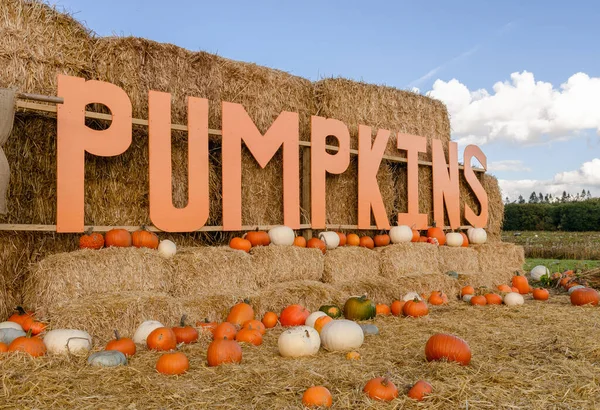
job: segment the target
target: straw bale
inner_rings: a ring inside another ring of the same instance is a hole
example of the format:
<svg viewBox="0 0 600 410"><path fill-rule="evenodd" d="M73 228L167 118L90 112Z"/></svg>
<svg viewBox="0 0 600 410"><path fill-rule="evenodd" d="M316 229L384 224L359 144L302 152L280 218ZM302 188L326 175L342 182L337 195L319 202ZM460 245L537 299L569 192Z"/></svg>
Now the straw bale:
<svg viewBox="0 0 600 410"><path fill-rule="evenodd" d="M455 271L462 274L475 274L480 272L479 259L479 253L471 247L464 248L462 247L455 247L441 246L438 248L439 256L439 268L441 273L445 273L449 271Z"/></svg>
<svg viewBox="0 0 600 410"><path fill-rule="evenodd" d="M256 247L252 249L252 264L259 269L256 281L260 288L277 283L300 280L307 280L320 281L323 275L324 265L324 258L322 252L318 249L313 249L301 248L293 246L281 246L272 245Z"/></svg>
<svg viewBox="0 0 600 410"><path fill-rule="evenodd" d="M151 291L169 293L171 286L172 266L168 260L160 256L157 251L144 248L117 248L111 247L95 251L87 249L57 254L46 257L31 268L31 272L24 285L24 301L27 306L42 309L57 307L76 299L111 293L134 291Z"/></svg>
<svg viewBox="0 0 600 410"><path fill-rule="evenodd" d="M279 314L282 309L291 304L299 304L311 311L316 311L322 305L334 303L342 306L347 294L342 291L336 286L329 284L316 281L306 280L300 280L275 284L261 290L255 308L256 312L261 315L268 311L273 311Z"/></svg>
<svg viewBox="0 0 600 410"><path fill-rule="evenodd" d="M190 324L205 320L221 322L226 320L228 314L232 306L242 301L247 300L254 309L256 314L261 299L257 293L250 293L241 291L237 293L219 294L206 295L181 299L177 299L182 305L184 313L188 316Z"/></svg>
<svg viewBox="0 0 600 410"><path fill-rule="evenodd" d="M522 271L522 267L525 260L523 247L510 243L501 243L492 243L472 246L478 253L479 264L481 271L488 271L501 270L506 271L512 274L516 271Z"/></svg>
<svg viewBox="0 0 600 410"><path fill-rule="evenodd" d="M380 336L367 338L359 350L361 361L347 361L344 354L321 350L314 356L293 359L280 357L277 351L277 340L283 329L279 326L266 332L262 346L244 346L242 364L211 368L205 365L208 340L178 348L190 359L190 369L184 376L166 377L155 372L155 364L161 353L140 348L127 366L109 369L87 366L85 357L47 356L35 359L19 354L7 355L0 363L0 377L4 391L4 406L10 408L181 408L219 408L302 409L301 400L303 392L312 385L325 385L332 393L334 407L343 409L386 408L424 408L439 410L468 408L545 410L555 408L591 410L600 407L600 393L596 365L600 357L596 332L590 332L600 319L600 309L588 309L574 321L568 296L553 294L548 302L540 303L527 298L525 305L515 308L500 306L473 307L462 303L431 307L429 315L423 318L376 317L372 322L380 328ZM468 342L472 352L472 363L466 367L444 362L426 362L423 348L429 337L437 332L454 334ZM388 374L400 391L399 397L390 403L383 404L367 398L361 389L370 378ZM433 391L421 404L405 396L409 386L421 378L432 383ZM140 394L140 392L155 392L159 394ZM533 384L531 374L537 375ZM96 344L95 350L105 346Z"/></svg>
<svg viewBox="0 0 600 410"><path fill-rule="evenodd" d="M172 285L171 294L176 297L191 297L221 294L237 294L241 292L252 293L258 289L257 278L264 272L262 268L253 263L251 255L242 251L234 250L226 246L220 247L206 247L184 248L179 251L172 260L173 268L170 281Z"/></svg>
<svg viewBox="0 0 600 410"><path fill-rule="evenodd" d="M56 95L56 74L64 74L87 77L91 70L91 54L92 42L89 30L67 14L38 1L0 0L0 39L0 88L13 88L23 92Z"/></svg>
<svg viewBox="0 0 600 410"><path fill-rule="evenodd" d="M488 226L486 230L488 234L488 242L501 242L501 234L504 217L504 203L498 183L497 178L489 174L484 174L482 180L482 185L488 195L488 205L489 215Z"/></svg>
<svg viewBox="0 0 600 410"><path fill-rule="evenodd" d="M87 331L94 338L104 343L113 337L113 329L117 330L124 336L131 337L139 325L146 320L157 320L167 326L175 326L183 313L183 306L181 301L161 292L152 292L137 291L133 292L112 292L73 299L61 305L50 306L41 311L42 317L49 321L53 329L73 328Z"/></svg>
<svg viewBox="0 0 600 410"><path fill-rule="evenodd" d="M332 284L336 284L351 281L364 279L379 275L380 265L380 253L363 247L352 247L346 246L327 251L325 258L323 276L323 282Z"/></svg>
<svg viewBox="0 0 600 410"><path fill-rule="evenodd" d="M420 159L430 160L431 156L431 142L433 138L441 140L447 153L447 144L450 140L450 123L445 105L441 102L409 91L405 91L390 87L364 83L341 78L328 78L314 83L316 101L317 115L341 120L348 126L351 136L351 148L358 148L358 124L371 126L374 135L377 129L386 129L392 132L385 152L394 155L401 155L396 147L397 139L395 134L399 132L422 136L427 138L427 153L419 153Z"/></svg>
<svg viewBox="0 0 600 410"><path fill-rule="evenodd" d="M438 247L427 243L406 243L394 244L383 248L380 252L380 268L381 276L390 279L394 279L402 277L419 277L423 275L432 275L440 272L439 254Z"/></svg>

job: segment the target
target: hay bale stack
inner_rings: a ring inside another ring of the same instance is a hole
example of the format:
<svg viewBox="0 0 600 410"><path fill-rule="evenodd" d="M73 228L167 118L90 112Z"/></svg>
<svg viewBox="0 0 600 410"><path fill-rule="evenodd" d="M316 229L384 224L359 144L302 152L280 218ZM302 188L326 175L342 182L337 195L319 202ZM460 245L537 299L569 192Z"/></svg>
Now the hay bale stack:
<svg viewBox="0 0 600 410"><path fill-rule="evenodd" d="M440 268L438 247L430 244L414 242L416 243L401 243L388 246L384 248L380 251L380 270L381 276L393 280L406 277L420 277L424 275L433 275L440 272Z"/></svg>
<svg viewBox="0 0 600 410"><path fill-rule="evenodd" d="M319 249L313 249L301 248L293 246L280 246L273 245L269 246L262 246L252 249L252 263L256 268L257 274L256 281L259 287L262 288L278 283L301 280L321 281L324 269L324 257L322 253Z"/></svg>
<svg viewBox="0 0 600 410"><path fill-rule="evenodd" d="M510 283L510 280L516 271L522 272L523 264L525 260L523 247L514 244L498 242L494 243L472 246L478 253L478 257L480 269L479 275L469 276L468 279L474 282L473 286L484 286L495 290L497 285L503 283Z"/></svg>
<svg viewBox="0 0 600 410"><path fill-rule="evenodd" d="M26 306L37 309L42 312L87 297L94 297L108 293L131 292L140 292L144 291L168 293L171 289L172 266L169 261L159 255L157 251L143 248L117 248L111 247L97 251L88 249L51 255L31 267L31 273L24 284L23 297Z"/></svg>
<svg viewBox="0 0 600 410"><path fill-rule="evenodd" d="M92 43L89 30L67 14L58 12L42 2L32 1L0 0L0 39L0 88L13 88L23 92L56 95L56 74L64 74L87 77L91 71L91 58Z"/></svg>
<svg viewBox="0 0 600 410"><path fill-rule="evenodd" d="M470 275L480 273L479 257L479 253L472 247L465 248L459 247L458 248L445 246L441 246L438 248L439 256L439 266L440 272L444 274L449 271L454 271L461 274L465 274Z"/></svg>
<svg viewBox="0 0 600 410"><path fill-rule="evenodd" d="M228 314L232 306L246 299L256 312L260 302L258 293L240 291L239 293L207 295L180 299L176 299L181 303L184 313L188 316L190 324L194 325L196 322L205 320L221 322L226 320ZM260 318L257 314L259 320Z"/></svg>
<svg viewBox="0 0 600 410"><path fill-rule="evenodd" d="M122 292L102 294L75 299L61 306L53 306L45 313L44 318L49 321L54 329L71 328L86 330L94 338L98 340L103 344L113 337L113 330L117 329L123 337L132 337L139 324L146 320L157 320L166 326L172 326L176 325L184 311L181 301L173 298L165 293L155 292Z"/></svg>
<svg viewBox="0 0 600 410"><path fill-rule="evenodd" d="M326 252L325 258L323 276L323 282L331 284L338 284L368 278L375 276L379 276L380 264L380 253L361 247L340 247Z"/></svg>
<svg viewBox="0 0 600 410"><path fill-rule="evenodd" d="M292 304L300 304L312 311L316 311L320 306L331 303L343 306L346 297L346 293L342 291L336 286L329 284L316 281L302 280L275 284L261 290L255 308L256 312L261 315L268 311L273 311L278 313L285 307Z"/></svg>
<svg viewBox="0 0 600 410"><path fill-rule="evenodd" d="M236 296L241 292L250 293L258 290L257 277L263 273L261 267L253 264L251 254L224 247L198 247L181 249L172 260L173 268L171 272L170 282L172 286L170 292L174 297L183 298L212 295L229 294Z"/></svg>

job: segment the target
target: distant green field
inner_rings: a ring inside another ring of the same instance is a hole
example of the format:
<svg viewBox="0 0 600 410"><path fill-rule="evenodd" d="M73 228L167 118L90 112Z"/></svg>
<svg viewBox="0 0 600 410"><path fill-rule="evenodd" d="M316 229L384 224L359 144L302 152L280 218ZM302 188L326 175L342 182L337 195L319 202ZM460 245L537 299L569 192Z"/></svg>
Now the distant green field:
<svg viewBox="0 0 600 410"><path fill-rule="evenodd" d="M523 268L526 272L530 271L534 267L538 265L546 266L551 272L564 272L565 270L584 271L600 267L600 260L583 260L561 259L563 260L555 259L531 258L526 258Z"/></svg>
<svg viewBox="0 0 600 410"><path fill-rule="evenodd" d="M505 242L510 242L524 247L526 258L533 258L576 260L600 261L600 232L564 232L558 231L554 232L544 231L524 231L515 236L515 231L504 231L501 238Z"/></svg>

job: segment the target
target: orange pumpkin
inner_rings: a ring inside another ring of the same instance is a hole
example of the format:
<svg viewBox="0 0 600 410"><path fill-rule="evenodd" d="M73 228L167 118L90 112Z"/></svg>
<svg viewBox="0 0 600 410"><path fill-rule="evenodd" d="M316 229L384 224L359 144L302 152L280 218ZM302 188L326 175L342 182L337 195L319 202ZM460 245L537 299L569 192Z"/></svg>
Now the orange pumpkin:
<svg viewBox="0 0 600 410"><path fill-rule="evenodd" d="M412 229L413 236L412 237L411 242L419 242L419 240L421 236L419 231L415 229Z"/></svg>
<svg viewBox="0 0 600 410"><path fill-rule="evenodd" d="M563 275L568 276L572 276L574 275L574 271L572 270L567 270L563 272Z"/></svg>
<svg viewBox="0 0 600 410"><path fill-rule="evenodd" d="M325 315L320 317L315 321L314 326L315 330L320 334L322 329L325 325L333 320L330 316Z"/></svg>
<svg viewBox="0 0 600 410"><path fill-rule="evenodd" d="M493 293L489 293L484 295L485 298L488 305L500 305L504 302L501 296L497 294Z"/></svg>
<svg viewBox="0 0 600 410"><path fill-rule="evenodd" d="M427 230L427 235L425 235L429 238L436 238L440 246L444 246L446 242L446 238L445 234L441 228L437 227L435 221L434 221L431 227Z"/></svg>
<svg viewBox="0 0 600 410"><path fill-rule="evenodd" d="M243 302L238 303L231 308L226 320L227 322L231 323L240 327L245 323L249 321L254 319L254 311L248 300L244 300Z"/></svg>
<svg viewBox="0 0 600 410"><path fill-rule="evenodd" d="M512 277L512 286L518 289L519 294L528 294L530 290L530 287L527 278L518 274Z"/></svg>
<svg viewBox="0 0 600 410"><path fill-rule="evenodd" d="M376 315L386 315L386 316L391 314L391 311L389 306L385 304L377 304L376 307Z"/></svg>
<svg viewBox="0 0 600 410"><path fill-rule="evenodd" d="M591 305L596 306L599 302L599 296L598 292L594 289L590 288L583 288L575 290L571 293L570 298L572 304L576 306Z"/></svg>
<svg viewBox="0 0 600 410"><path fill-rule="evenodd" d="M429 303L433 305L442 305L448 303L448 299L446 295L443 292L439 291L433 291L428 300Z"/></svg>
<svg viewBox="0 0 600 410"><path fill-rule="evenodd" d="M307 243L307 248L316 248L321 250L324 255L326 252L326 244L321 240L315 237L312 237Z"/></svg>
<svg viewBox="0 0 600 410"><path fill-rule="evenodd" d="M506 293L512 292L512 288L505 284L502 284L497 286L497 289L502 292L508 292Z"/></svg>
<svg viewBox="0 0 600 410"><path fill-rule="evenodd" d="M162 355L158 360L156 364L156 369L159 373L167 375L177 375L185 373L189 368L189 361L186 355L180 352L176 352L172 353L166 353Z"/></svg>
<svg viewBox="0 0 600 410"><path fill-rule="evenodd" d="M177 345L177 339L175 334L171 328L161 327L154 330L148 335L147 340L147 347L152 350L157 350L166 351L175 349Z"/></svg>
<svg viewBox="0 0 600 410"><path fill-rule="evenodd" d="M206 318L205 317L204 321L197 321L196 323L196 327L200 328L202 334L207 334L214 335L214 332L219 323L215 322L211 322Z"/></svg>
<svg viewBox="0 0 600 410"><path fill-rule="evenodd" d="M25 311L22 306L17 306L16 308L17 312L12 314L7 320L12 322L17 323L23 327L23 323L26 321L33 321L35 318L35 313L32 311ZM26 331L28 330L23 329Z"/></svg>
<svg viewBox="0 0 600 410"><path fill-rule="evenodd" d="M415 297L415 300L410 300L405 303L403 307L403 315L411 317L420 317L424 316L428 314L428 309L427 304L423 301Z"/></svg>
<svg viewBox="0 0 600 410"><path fill-rule="evenodd" d="M329 390L322 386L313 386L308 389L303 393L302 400L302 405L309 407L331 407L332 403L332 396Z"/></svg>
<svg viewBox="0 0 600 410"><path fill-rule="evenodd" d="M293 245L298 247L305 248L306 248L307 244L307 243L306 239L302 236L296 236L294 240L294 241Z"/></svg>
<svg viewBox="0 0 600 410"><path fill-rule="evenodd" d="M222 339L217 339L210 343L207 353L207 360L208 366L212 367L227 363L240 363L242 359L242 350L240 344L234 340Z"/></svg>
<svg viewBox="0 0 600 410"><path fill-rule="evenodd" d="M434 361L444 359L451 361L455 361L463 365L469 365L471 358L471 351L467 343L463 340L453 335L447 334L435 334L428 339L425 348L425 352L427 361Z"/></svg>
<svg viewBox="0 0 600 410"><path fill-rule="evenodd" d="M116 339L112 340L106 345L105 350L116 350L122 353L127 356L133 356L136 352L136 346L132 339L128 338L121 338L119 332L116 330L114 330L115 338Z"/></svg>
<svg viewBox="0 0 600 410"><path fill-rule="evenodd" d="M8 352L14 352L18 351L27 353L34 357L39 357L45 355L47 350L45 345L42 339L38 337L31 337L28 332L28 335L15 338L8 347Z"/></svg>
<svg viewBox="0 0 600 410"><path fill-rule="evenodd" d="M38 335L45 331L47 327L47 324L39 321L33 321L30 326L29 330L31 331L32 335Z"/></svg>
<svg viewBox="0 0 600 410"><path fill-rule="evenodd" d="M535 300L539 300L542 301L548 300L549 296L549 294L548 290L541 288L535 288L533 291L533 296Z"/></svg>
<svg viewBox="0 0 600 410"><path fill-rule="evenodd" d="M213 339L215 340L222 339L226 339L233 340L237 334L237 330L235 326L229 322L225 322L218 325L215 329L213 333Z"/></svg>
<svg viewBox="0 0 600 410"><path fill-rule="evenodd" d="M353 351L346 353L346 359L349 360L360 360L361 357L359 353L354 351Z"/></svg>
<svg viewBox="0 0 600 410"><path fill-rule="evenodd" d="M96 249L94 250L101 249L104 245L104 236L100 233L94 233L91 226L86 233L80 237L79 241L79 245L80 249Z"/></svg>
<svg viewBox="0 0 600 410"><path fill-rule="evenodd" d="M461 290L461 297L465 296L466 295L473 295L475 292L474 288L472 286L466 285L468 286L464 286Z"/></svg>
<svg viewBox="0 0 600 410"><path fill-rule="evenodd" d="M263 336L266 332L266 328L264 324L261 321L253 319L245 323L243 327L245 329L255 330L259 332Z"/></svg>
<svg viewBox="0 0 600 410"><path fill-rule="evenodd" d="M427 382L423 380L418 380L412 387L409 391L407 396L418 401L422 401L425 395L432 393L432 385Z"/></svg>
<svg viewBox="0 0 600 410"><path fill-rule="evenodd" d="M266 328L272 328L276 326L278 321L278 317L276 313L272 312L266 312L262 318L262 322Z"/></svg>
<svg viewBox="0 0 600 410"><path fill-rule="evenodd" d="M364 236L359 239L359 246L364 247L369 249L373 249L375 245L373 240L371 237L367 236Z"/></svg>
<svg viewBox="0 0 600 410"><path fill-rule="evenodd" d="M247 240L242 238L236 237L235 237L230 240L229 245L230 248L247 252L249 252L252 246L252 244Z"/></svg>
<svg viewBox="0 0 600 410"><path fill-rule="evenodd" d="M139 248L143 247L153 249L157 249L159 244L159 238L155 233L147 231L143 225L140 230L135 231L132 235L132 242L133 246Z"/></svg>
<svg viewBox="0 0 600 410"><path fill-rule="evenodd" d="M9 347L8 345L4 343L0 343L0 353L3 353L8 352L8 347Z"/></svg>
<svg viewBox="0 0 600 410"><path fill-rule="evenodd" d="M177 343L183 343L187 344L196 342L198 340L199 334L197 330L191 326L185 324L185 320L187 316L184 314L180 320L180 327L173 327L172 329L175 334Z"/></svg>
<svg viewBox="0 0 600 410"><path fill-rule="evenodd" d="M379 247L386 246L390 244L390 236L387 234L378 234L380 235L376 235L373 239L375 247Z"/></svg>
<svg viewBox="0 0 600 410"><path fill-rule="evenodd" d="M359 246L360 244L360 240L359 236L353 233L347 235L347 240L346 245L349 246Z"/></svg>
<svg viewBox="0 0 600 410"><path fill-rule="evenodd" d="M259 231L258 229L255 231L250 231L245 234L244 239L248 240L251 243L252 247L261 246L268 246L270 243L270 238L267 232L263 231Z"/></svg>
<svg viewBox="0 0 600 410"><path fill-rule="evenodd" d="M235 335L235 340L241 343L248 343L257 346L262 344L263 340L261 333L257 330L248 328L243 328Z"/></svg>
<svg viewBox="0 0 600 410"><path fill-rule="evenodd" d="M369 380L362 390L371 398L383 401L390 401L398 397L398 390L394 384L386 377L380 377Z"/></svg>
<svg viewBox="0 0 600 410"><path fill-rule="evenodd" d="M395 316L400 316L402 313L403 307L405 303L405 301L396 300L392 302L391 307L391 313Z"/></svg>
<svg viewBox="0 0 600 410"><path fill-rule="evenodd" d="M117 247L130 247L132 244L132 239L131 235L128 230L122 229L110 229L105 235L105 246L110 247L112 246Z"/></svg>
<svg viewBox="0 0 600 410"><path fill-rule="evenodd" d="M473 296L470 301L470 304L473 306L483 306L487 304L487 300L486 297L479 295L477 296Z"/></svg>
<svg viewBox="0 0 600 410"><path fill-rule="evenodd" d="M428 241L428 237L424 236L420 236L418 242L422 242L427 243Z"/></svg>
<svg viewBox="0 0 600 410"><path fill-rule="evenodd" d="M512 288L511 286L511 291L517 293L519 293L519 289L513 286Z"/></svg>
<svg viewBox="0 0 600 410"><path fill-rule="evenodd" d="M345 234L340 232L336 232L339 237L339 242L338 246L345 246L347 241L346 235Z"/></svg>
<svg viewBox="0 0 600 410"><path fill-rule="evenodd" d="M468 247L469 243L468 237L464 232L460 232L460 233L463 238L463 242L461 246L462 247Z"/></svg>
<svg viewBox="0 0 600 410"><path fill-rule="evenodd" d="M293 326L300 326L305 324L306 320L310 314L308 310L302 306L298 304L294 304L286 307L282 311L279 317L279 320L282 326L286 327Z"/></svg>

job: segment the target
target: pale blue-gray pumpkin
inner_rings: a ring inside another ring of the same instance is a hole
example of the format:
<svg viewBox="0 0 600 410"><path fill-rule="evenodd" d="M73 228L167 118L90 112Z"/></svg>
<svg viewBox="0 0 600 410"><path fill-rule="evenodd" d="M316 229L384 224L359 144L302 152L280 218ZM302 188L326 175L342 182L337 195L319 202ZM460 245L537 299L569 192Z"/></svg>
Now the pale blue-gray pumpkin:
<svg viewBox="0 0 600 410"><path fill-rule="evenodd" d="M22 330L20 330L12 328L2 328L4 329L0 329L0 343L4 343L8 345L15 339L19 337L27 336L26 335L26 333Z"/></svg>
<svg viewBox="0 0 600 410"><path fill-rule="evenodd" d="M121 352L116 350L105 350L93 354L89 356L88 360L88 364L93 366L108 367L113 367L123 365L127 365L127 359L125 355Z"/></svg>

